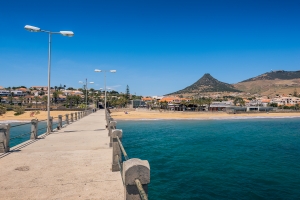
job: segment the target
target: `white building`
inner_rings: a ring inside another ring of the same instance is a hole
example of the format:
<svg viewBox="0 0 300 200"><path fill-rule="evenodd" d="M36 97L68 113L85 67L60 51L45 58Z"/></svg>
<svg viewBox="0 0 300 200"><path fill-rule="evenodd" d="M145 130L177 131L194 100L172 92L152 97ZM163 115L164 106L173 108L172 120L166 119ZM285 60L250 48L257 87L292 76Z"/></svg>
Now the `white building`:
<svg viewBox="0 0 300 200"><path fill-rule="evenodd" d="M277 97L279 98L274 98L269 102L272 103L277 103L279 105L289 105L287 104L292 105L299 104L300 102L300 98L296 97Z"/></svg>
<svg viewBox="0 0 300 200"><path fill-rule="evenodd" d="M6 90L0 90L0 96L8 96L10 93L10 91Z"/></svg>

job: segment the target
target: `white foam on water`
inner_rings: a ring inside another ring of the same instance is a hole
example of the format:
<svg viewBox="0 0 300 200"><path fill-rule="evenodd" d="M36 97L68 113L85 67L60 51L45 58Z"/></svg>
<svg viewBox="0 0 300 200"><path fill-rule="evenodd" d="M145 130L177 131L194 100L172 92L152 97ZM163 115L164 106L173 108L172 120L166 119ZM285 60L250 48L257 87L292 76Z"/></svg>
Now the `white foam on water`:
<svg viewBox="0 0 300 200"><path fill-rule="evenodd" d="M300 116L264 116L258 116L246 117L240 116L242 117L218 117L200 118L153 118L147 119L149 118L135 119L115 119L118 121L149 121L166 120L202 120L200 121L209 120L239 120L256 119L276 119L293 118L300 118Z"/></svg>
<svg viewBox="0 0 300 200"><path fill-rule="evenodd" d="M0 119L0 124L4 124L13 123L27 123L31 121L27 121L13 120L5 120L1 121Z"/></svg>

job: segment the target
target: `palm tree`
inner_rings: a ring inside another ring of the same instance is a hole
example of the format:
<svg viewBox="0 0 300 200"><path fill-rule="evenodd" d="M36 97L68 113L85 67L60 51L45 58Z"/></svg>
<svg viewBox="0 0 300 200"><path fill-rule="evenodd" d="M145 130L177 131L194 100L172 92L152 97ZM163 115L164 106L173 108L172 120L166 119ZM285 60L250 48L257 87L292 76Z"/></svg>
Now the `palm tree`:
<svg viewBox="0 0 300 200"><path fill-rule="evenodd" d="M206 99L205 100L205 101L208 106L208 111L212 102L212 98L210 97Z"/></svg>
<svg viewBox="0 0 300 200"><path fill-rule="evenodd" d="M53 95L52 95L54 99L54 102L56 105L57 101L57 100L59 96L59 92L57 91L53 92Z"/></svg>
<svg viewBox="0 0 300 200"><path fill-rule="evenodd" d="M185 100L182 100L181 103L185 108L190 104ZM183 111L184 111L184 110L183 109Z"/></svg>
<svg viewBox="0 0 300 200"><path fill-rule="evenodd" d="M9 95L8 98L9 104L12 104L13 100L13 96L11 95Z"/></svg>
<svg viewBox="0 0 300 200"><path fill-rule="evenodd" d="M162 102L161 103L162 108L166 110L168 106L168 104L166 100Z"/></svg>
<svg viewBox="0 0 300 200"><path fill-rule="evenodd" d="M21 107L23 107L23 103L25 98L22 96L21 97L20 95L19 100L21 104Z"/></svg>
<svg viewBox="0 0 300 200"><path fill-rule="evenodd" d="M42 98L42 102L45 103L45 109L47 109L47 105L48 97L44 95Z"/></svg>
<svg viewBox="0 0 300 200"><path fill-rule="evenodd" d="M77 95L73 95L73 99L76 104L77 107L80 101L81 101L81 97Z"/></svg>
<svg viewBox="0 0 300 200"><path fill-rule="evenodd" d="M35 108L37 108L37 104L40 99L40 97L38 96L34 96L35 104Z"/></svg>
<svg viewBox="0 0 300 200"><path fill-rule="evenodd" d="M201 110L202 108L204 103L204 99L203 98L199 98L197 101L198 107L198 112L200 108Z"/></svg>

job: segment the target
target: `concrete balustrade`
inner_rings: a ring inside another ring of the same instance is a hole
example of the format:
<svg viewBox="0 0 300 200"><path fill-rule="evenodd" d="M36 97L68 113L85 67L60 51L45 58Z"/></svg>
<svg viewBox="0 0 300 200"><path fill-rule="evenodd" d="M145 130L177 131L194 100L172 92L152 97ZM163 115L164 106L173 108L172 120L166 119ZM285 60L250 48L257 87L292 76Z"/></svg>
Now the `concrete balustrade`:
<svg viewBox="0 0 300 200"><path fill-rule="evenodd" d="M115 129L114 131L113 129L111 136L112 134L112 149L113 147L112 156L112 171L120 171L119 163L119 159L123 158L122 157L121 150L117 139L117 135L121 141L123 133L124 132L120 129Z"/></svg>
<svg viewBox="0 0 300 200"><path fill-rule="evenodd" d="M58 126L59 128L57 129L61 129L62 127L62 115L58 115Z"/></svg>
<svg viewBox="0 0 300 200"><path fill-rule="evenodd" d="M9 151L10 149L9 143L10 137L10 124L0 124L0 153L5 153Z"/></svg>
<svg viewBox="0 0 300 200"><path fill-rule="evenodd" d="M71 122L73 123L74 122L73 113L71 113Z"/></svg>
<svg viewBox="0 0 300 200"><path fill-rule="evenodd" d="M109 132L108 131L108 136L111 136L112 129L116 129L116 126L117 122L115 121L110 121L107 128L108 128Z"/></svg>
<svg viewBox="0 0 300 200"><path fill-rule="evenodd" d="M111 146L113 151L112 154L112 168L111 168L113 172L117 171L121 171L121 175L123 180L124 186L124 200L133 200L148 199L148 185L150 182L150 166L148 160L142 160L135 158L129 159L127 154L121 142L122 137L124 132L120 129L116 129L117 122L112 119L108 111L107 110L105 115L107 124L108 132L109 137L110 135L110 148ZM122 154L124 155L125 161L122 162Z"/></svg>
<svg viewBox="0 0 300 200"><path fill-rule="evenodd" d="M49 124L48 128L49 132L53 132L53 117L50 116L49 120Z"/></svg>
<svg viewBox="0 0 300 200"><path fill-rule="evenodd" d="M69 114L67 114L65 115L66 119L66 124L69 124Z"/></svg>
<svg viewBox="0 0 300 200"><path fill-rule="evenodd" d="M133 158L123 162L123 167L122 176L124 183L124 194L125 200L132 200L141 199L140 196L140 192L136 182L137 182L138 179L141 184L146 196L148 196L148 185L150 182L150 166L148 161L146 160L142 160L135 158Z"/></svg>
<svg viewBox="0 0 300 200"><path fill-rule="evenodd" d="M31 132L30 139L33 139L31 140L37 139L37 134L38 124L38 120L34 119L32 119L31 122Z"/></svg>
<svg viewBox="0 0 300 200"><path fill-rule="evenodd" d="M10 138L10 128L11 128L10 124L0 124L0 153L5 153L9 151L10 149L10 144L9 146ZM30 123L31 125L30 139L33 140L37 139L38 137L38 125L39 121L36 119L32 119ZM51 115L49 119L49 123L46 127L49 132L49 133L53 132L53 118ZM58 115L58 129L61 129L63 126L63 119L62 121L63 116L62 115ZM79 119L79 116L82 116L83 112L76 112L75 114L75 118L76 120ZM70 124L69 118L69 114L67 114L65 115L66 119L66 124ZM73 119L74 113L71 113L71 122L74 122L74 117ZM88 113L92 113L92 111ZM15 139L16 137L12 138ZM77 117L78 115L78 119Z"/></svg>

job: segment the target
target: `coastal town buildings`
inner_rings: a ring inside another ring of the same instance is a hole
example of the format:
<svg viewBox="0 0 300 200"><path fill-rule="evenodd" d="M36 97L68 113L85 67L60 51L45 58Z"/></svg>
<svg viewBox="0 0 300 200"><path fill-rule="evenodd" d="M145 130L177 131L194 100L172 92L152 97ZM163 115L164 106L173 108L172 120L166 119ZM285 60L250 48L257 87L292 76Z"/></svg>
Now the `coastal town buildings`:
<svg viewBox="0 0 300 200"><path fill-rule="evenodd" d="M270 103L277 103L279 105L293 105L300 104L300 98L298 97L287 97L281 96L283 97L272 98L274 99L270 100Z"/></svg>

